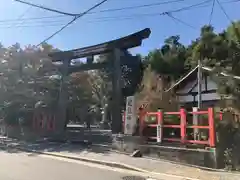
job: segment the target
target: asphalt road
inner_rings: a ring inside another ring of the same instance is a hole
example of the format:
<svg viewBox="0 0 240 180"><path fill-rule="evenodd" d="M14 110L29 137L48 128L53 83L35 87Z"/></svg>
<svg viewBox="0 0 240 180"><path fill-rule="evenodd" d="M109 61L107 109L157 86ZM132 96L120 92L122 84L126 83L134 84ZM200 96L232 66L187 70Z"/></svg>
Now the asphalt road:
<svg viewBox="0 0 240 180"><path fill-rule="evenodd" d="M129 172L114 170L113 168L87 164L68 161L56 158L51 158L43 155L39 155L21 152L15 152L11 153L3 151L0 151L0 179L5 180L78 180L82 179L93 180L142 180L142 178L130 178L134 175L127 173Z"/></svg>

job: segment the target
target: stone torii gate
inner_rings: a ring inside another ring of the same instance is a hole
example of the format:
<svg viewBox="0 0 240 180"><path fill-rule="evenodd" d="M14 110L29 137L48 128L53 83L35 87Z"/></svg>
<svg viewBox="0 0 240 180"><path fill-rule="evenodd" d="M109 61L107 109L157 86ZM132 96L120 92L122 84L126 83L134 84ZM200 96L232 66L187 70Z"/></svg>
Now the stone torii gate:
<svg viewBox="0 0 240 180"><path fill-rule="evenodd" d="M67 51L57 52L49 54L53 62L62 62L62 64L59 68L62 75L60 92L58 106L58 110L56 116L56 130L58 135L62 134L64 130L66 119L66 110L67 92L65 84L67 76L72 73L76 72L100 69L105 68L110 66L113 71L113 81L112 79L113 87L113 102L112 115L113 119L112 126L112 133L114 134L121 133L122 129L121 104L122 97L120 81L121 77L121 51L131 48L139 46L142 44L142 40L148 38L151 32L149 28L143 30L122 38L100 44L82 48ZM103 54L105 53L113 53L114 57L110 62L93 63L93 56ZM87 57L87 63L80 65L76 66L70 65L71 60L79 58L84 58ZM128 62L131 63L131 61Z"/></svg>

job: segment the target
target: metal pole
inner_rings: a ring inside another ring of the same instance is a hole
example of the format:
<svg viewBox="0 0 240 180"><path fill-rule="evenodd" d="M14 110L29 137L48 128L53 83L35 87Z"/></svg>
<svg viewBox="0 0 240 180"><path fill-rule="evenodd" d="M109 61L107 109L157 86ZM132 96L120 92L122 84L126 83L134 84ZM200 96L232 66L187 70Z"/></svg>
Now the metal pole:
<svg viewBox="0 0 240 180"><path fill-rule="evenodd" d="M199 116L197 114L193 114L193 124L194 126L198 126L199 124ZM199 129L198 128L194 128L193 131L194 135L193 133L194 137L194 140L199 140L198 136L199 138ZM192 112L198 112L198 107L193 107L192 110Z"/></svg>
<svg viewBox="0 0 240 180"><path fill-rule="evenodd" d="M202 66L200 58L198 61L198 109L200 110L201 109L202 99L202 93L201 95L202 91L202 86L201 88L202 84Z"/></svg>

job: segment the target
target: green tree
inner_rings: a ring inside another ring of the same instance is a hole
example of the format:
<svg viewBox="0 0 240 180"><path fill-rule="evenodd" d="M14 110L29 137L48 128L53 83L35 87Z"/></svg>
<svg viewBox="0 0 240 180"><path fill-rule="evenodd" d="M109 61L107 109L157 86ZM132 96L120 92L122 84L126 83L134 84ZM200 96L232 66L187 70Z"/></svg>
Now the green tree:
<svg viewBox="0 0 240 180"><path fill-rule="evenodd" d="M45 52L45 50L30 45L24 48L24 49L20 47L20 44L16 43L16 44L8 48L1 47L0 55L1 61L0 71L1 73L1 87L0 85L1 95L0 102L3 108L5 116L5 120L10 120L13 124L13 122L17 123L19 115L19 113L26 112L32 113L37 102L42 101L46 104L53 107L55 105L58 86L56 80L50 78L49 74L51 74L51 68L47 69L49 70L47 74L40 71L46 62L51 65L51 60L46 58L49 51Z"/></svg>
<svg viewBox="0 0 240 180"><path fill-rule="evenodd" d="M159 49L155 49L154 51L150 52L146 58L150 65L151 65L151 69L160 74L164 77L165 81L170 83L173 82L184 74L188 69L188 67L186 70L185 61L186 61L187 49L179 42L180 38L179 36L171 36L165 40L165 44Z"/></svg>

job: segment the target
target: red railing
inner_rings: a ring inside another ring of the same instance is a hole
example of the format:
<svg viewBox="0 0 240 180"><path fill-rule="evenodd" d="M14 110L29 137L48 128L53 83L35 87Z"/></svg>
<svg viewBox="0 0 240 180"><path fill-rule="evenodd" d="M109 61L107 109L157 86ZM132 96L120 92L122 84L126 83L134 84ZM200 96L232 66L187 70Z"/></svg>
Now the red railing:
<svg viewBox="0 0 240 180"><path fill-rule="evenodd" d="M55 129L55 116L53 115L48 115L47 128L49 131L54 131Z"/></svg>
<svg viewBox="0 0 240 180"><path fill-rule="evenodd" d="M152 115L156 115L157 117L157 124L145 124L145 126L152 127L157 127L157 137L148 137L151 139L155 139L159 140L157 142L167 141L176 142L181 142L182 144L189 143L208 145L211 147L215 147L215 134L214 121L214 117L213 108L208 108L208 111L186 112L185 109L180 109L180 111L178 112L161 112L163 111L156 112L146 113L146 116ZM207 141L199 140L189 140L185 137L187 137L187 128L198 129L208 129L209 131L209 136ZM208 126L188 125L187 124L187 114L198 115L207 115L208 117ZM180 130L180 138L166 138L162 136L164 129L165 128L179 128ZM165 125L164 122L164 117L168 115L175 115L179 117L180 119L180 124L178 125Z"/></svg>
<svg viewBox="0 0 240 180"><path fill-rule="evenodd" d="M179 112L165 112L161 111L155 112L140 112L139 119L139 134L143 136L143 129L147 127L154 128L156 128L157 135L155 136L149 137L147 138L157 140L157 142L167 141L174 142L179 142L183 144L190 143L196 144L207 145L211 147L215 147L216 143L216 137L214 119L214 113L213 108L208 108L208 110L206 111L189 112L185 111L186 110L182 108ZM208 140L198 140L194 139L194 140L187 139L187 129L207 129L208 131ZM204 126L202 125L188 125L187 120L187 116L188 114L201 116L202 115L207 115L208 123L209 124ZM163 137L163 132L165 128L169 128L180 129L180 138L175 138ZM165 121L164 118L169 115L173 115L176 116L181 119L180 120L180 124L164 124ZM156 116L156 122L154 123L146 124L145 119L150 116Z"/></svg>
<svg viewBox="0 0 240 180"><path fill-rule="evenodd" d="M41 115L34 116L33 119L33 128L39 130L46 128L49 131L54 131L55 129L56 122L55 121L55 116L50 114L39 114ZM46 119L46 123L44 126L44 119Z"/></svg>

